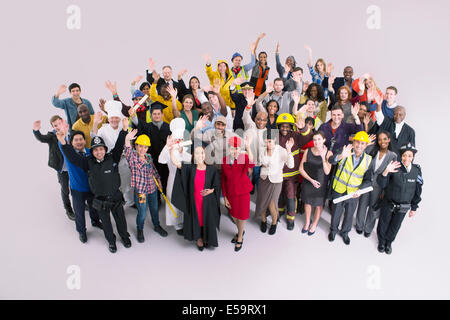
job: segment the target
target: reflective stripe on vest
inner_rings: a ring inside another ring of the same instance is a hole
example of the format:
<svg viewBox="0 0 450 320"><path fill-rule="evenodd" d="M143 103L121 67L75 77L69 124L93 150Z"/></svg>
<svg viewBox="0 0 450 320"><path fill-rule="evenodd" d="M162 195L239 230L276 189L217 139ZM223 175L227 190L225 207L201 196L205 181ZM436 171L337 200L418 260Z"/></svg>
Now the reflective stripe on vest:
<svg viewBox="0 0 450 320"><path fill-rule="evenodd" d="M248 81L248 74L245 73L244 67L241 67L241 69L239 73L235 77L233 72L232 69L230 70L232 75L234 79L238 78L240 76L247 81ZM236 86L236 91L240 93L242 92L240 84Z"/></svg>
<svg viewBox="0 0 450 320"><path fill-rule="evenodd" d="M300 172L298 171L292 171L294 172L289 172L283 173L283 177L290 177L300 174Z"/></svg>
<svg viewBox="0 0 450 320"><path fill-rule="evenodd" d="M292 154L294 156L299 154L300 150L301 149L296 149L298 150L293 151Z"/></svg>
<svg viewBox="0 0 450 320"><path fill-rule="evenodd" d="M359 166L355 169L353 167L353 156L347 158L340 161L333 183L333 189L337 192L341 194L345 192L350 193L357 191L363 180L364 175L367 170L368 169L372 159L372 158L364 152L363 158L360 162Z"/></svg>

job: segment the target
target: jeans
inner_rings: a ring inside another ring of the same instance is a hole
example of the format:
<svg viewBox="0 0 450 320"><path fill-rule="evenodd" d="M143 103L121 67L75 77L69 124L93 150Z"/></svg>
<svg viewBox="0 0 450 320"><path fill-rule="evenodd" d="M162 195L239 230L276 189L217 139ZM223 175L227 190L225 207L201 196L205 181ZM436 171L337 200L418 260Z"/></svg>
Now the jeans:
<svg viewBox="0 0 450 320"><path fill-rule="evenodd" d="M65 210L70 212L71 210L72 212L72 207L71 202L69 196L70 192L69 185L69 176L67 171L62 171L57 173L58 179L58 181L61 187L61 196Z"/></svg>
<svg viewBox="0 0 450 320"><path fill-rule="evenodd" d="M146 194L146 199L144 203L139 203L139 198L137 193L135 189L134 194L134 200L137 207L138 213L136 218L137 230L143 230L146 216L147 212L147 208L149 208L153 225L156 227L160 225L159 219L158 202L158 191L156 190L150 194Z"/></svg>
<svg viewBox="0 0 450 320"><path fill-rule="evenodd" d="M99 222L99 216L97 211L92 207L93 195L91 192L81 192L71 189L72 198L75 217L76 231L82 234L86 233L85 210L85 201L87 201L88 207L89 215L91 219L91 222Z"/></svg>
<svg viewBox="0 0 450 320"><path fill-rule="evenodd" d="M253 169L253 176L254 186L255 190L257 188L260 176L261 166L255 166Z"/></svg>

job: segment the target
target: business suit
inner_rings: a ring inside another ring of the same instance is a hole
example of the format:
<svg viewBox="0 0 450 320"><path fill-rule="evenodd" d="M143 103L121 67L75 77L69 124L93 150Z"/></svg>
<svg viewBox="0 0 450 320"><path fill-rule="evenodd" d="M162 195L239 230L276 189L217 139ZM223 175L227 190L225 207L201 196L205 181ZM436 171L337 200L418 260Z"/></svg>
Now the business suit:
<svg viewBox="0 0 450 320"><path fill-rule="evenodd" d="M336 77L332 86L335 93L337 93L338 89L341 87L346 85L344 77ZM325 77L323 81L322 82L322 86L324 89L328 89L328 77ZM351 88L350 88L352 92L352 98L354 98L359 94ZM352 80L353 82L353 79Z"/></svg>
<svg viewBox="0 0 450 320"><path fill-rule="evenodd" d="M181 100L182 99L181 94L179 83L172 79L172 85L174 89L177 89L178 93L177 95L179 100ZM156 85L156 88L159 95L160 93L160 89L163 84L167 83L165 79L162 77L160 77ZM146 74L146 78L148 83L149 82L151 86L154 82L154 79L152 73L149 73L147 69Z"/></svg>
<svg viewBox="0 0 450 320"><path fill-rule="evenodd" d="M373 190L372 192L366 193L360 196L358 208L356 218L356 230L363 231L369 235L373 230L377 219L378 219L380 212L379 210L373 210L372 207L377 201L381 195L382 189L376 181L377 176L383 172L386 168L390 161L396 161L397 155L392 151L388 150L379 168L374 171L373 178L373 185L372 183ZM378 155L377 153L373 155L372 161L375 162Z"/></svg>
<svg viewBox="0 0 450 320"><path fill-rule="evenodd" d="M396 126L394 120L384 116L384 119L380 126L378 123L374 124L374 127L378 126L378 129L372 128L378 132L383 130L389 132L391 136L391 144L394 152L398 155L400 155L400 151L399 151L401 147L410 143L415 146L415 133L414 129L405 123L404 123L399 135L396 138L395 130Z"/></svg>

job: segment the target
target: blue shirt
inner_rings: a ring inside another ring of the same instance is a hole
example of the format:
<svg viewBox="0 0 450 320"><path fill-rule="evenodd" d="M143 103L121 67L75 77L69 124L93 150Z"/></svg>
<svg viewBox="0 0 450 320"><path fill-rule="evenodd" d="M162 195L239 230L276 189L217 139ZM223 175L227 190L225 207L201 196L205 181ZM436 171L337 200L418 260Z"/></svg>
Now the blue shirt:
<svg viewBox="0 0 450 320"><path fill-rule="evenodd" d="M77 103L76 105L72 98L60 99L53 96L52 99L52 104L57 108L63 109L65 111L68 124L69 124L70 130L76 121L78 117ZM82 98L81 99L83 104L87 105L91 114L95 114L92 106L89 100Z"/></svg>
<svg viewBox="0 0 450 320"><path fill-rule="evenodd" d="M89 186L87 174L83 170L82 168L76 166L69 161L68 160L62 149L61 143L58 140L58 145L64 158L65 164L66 164L69 177L70 188L79 192L90 192L90 188ZM85 155L87 158L90 154L89 149L85 148Z"/></svg>

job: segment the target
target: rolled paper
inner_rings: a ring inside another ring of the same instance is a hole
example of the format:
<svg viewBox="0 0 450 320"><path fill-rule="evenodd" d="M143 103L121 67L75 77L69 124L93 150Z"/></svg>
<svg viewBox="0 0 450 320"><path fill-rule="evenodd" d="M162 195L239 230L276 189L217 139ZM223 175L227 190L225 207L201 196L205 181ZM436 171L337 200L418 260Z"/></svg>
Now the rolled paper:
<svg viewBox="0 0 450 320"><path fill-rule="evenodd" d="M186 147L192 145L192 141L190 140L186 141L185 141L181 143L178 143L178 145L182 147Z"/></svg>
<svg viewBox="0 0 450 320"><path fill-rule="evenodd" d="M141 107L144 102L148 99L148 95L144 95L138 103L134 106L132 107L136 110L140 107Z"/></svg>
<svg viewBox="0 0 450 320"><path fill-rule="evenodd" d="M333 200L333 203L336 204L349 199L353 197L353 195L357 192L361 195L372 191L373 189L373 187L371 186L366 188L365 188L349 194L339 197Z"/></svg>

